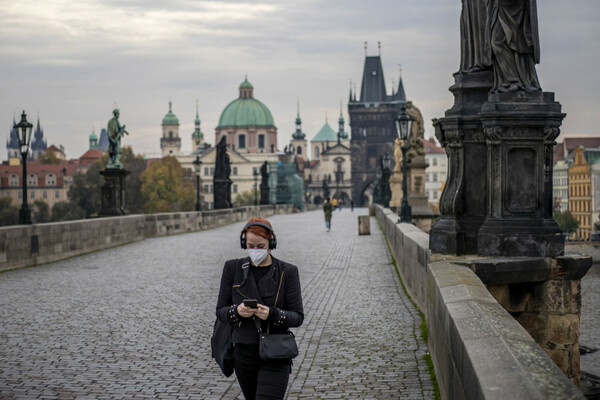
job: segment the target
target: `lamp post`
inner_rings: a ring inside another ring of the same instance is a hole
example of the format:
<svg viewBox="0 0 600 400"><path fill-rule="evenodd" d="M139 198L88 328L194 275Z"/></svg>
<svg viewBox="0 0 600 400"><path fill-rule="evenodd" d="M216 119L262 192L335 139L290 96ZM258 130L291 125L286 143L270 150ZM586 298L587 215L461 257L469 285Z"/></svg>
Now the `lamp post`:
<svg viewBox="0 0 600 400"><path fill-rule="evenodd" d="M381 159L382 171L382 176L381 195L382 205L387 208L389 208L389 204L391 199L391 192L390 185L389 181L391 173L390 171L391 159L387 151Z"/></svg>
<svg viewBox="0 0 600 400"><path fill-rule="evenodd" d="M396 120L398 137L401 141L403 177L402 185L403 195L399 217L400 217L399 222L412 223L411 211L411 207L408 202L407 195L407 165L406 156L410 134L412 127L413 118L407 114L405 105L403 105Z"/></svg>
<svg viewBox="0 0 600 400"><path fill-rule="evenodd" d="M258 193L257 186L258 178L259 174L257 168L254 168L253 172L254 182L254 205L257 206L258 204L258 199L257 195Z"/></svg>
<svg viewBox="0 0 600 400"><path fill-rule="evenodd" d="M202 162L199 157L199 155L198 154L196 158L193 162L194 167L196 174L197 197L197 201L195 206L195 210L197 211L201 211L200 190L200 178L201 166Z"/></svg>
<svg viewBox="0 0 600 400"><path fill-rule="evenodd" d="M19 212L19 224L32 224L30 210L27 201L27 172L26 168L27 158L30 142L32 132L33 124L27 121L25 111L23 111L20 123L13 125L16 130L20 147L20 151L22 159L23 171L22 177L23 185L23 197L22 206Z"/></svg>

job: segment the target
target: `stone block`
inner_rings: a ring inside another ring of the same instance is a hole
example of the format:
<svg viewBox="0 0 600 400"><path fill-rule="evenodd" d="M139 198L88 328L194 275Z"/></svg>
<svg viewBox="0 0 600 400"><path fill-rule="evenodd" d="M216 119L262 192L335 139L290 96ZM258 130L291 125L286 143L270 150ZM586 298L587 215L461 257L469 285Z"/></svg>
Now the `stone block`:
<svg viewBox="0 0 600 400"><path fill-rule="evenodd" d="M536 343L543 343L547 342L548 332L548 317L546 314L532 313L525 312L518 315L515 318L521 325L526 330Z"/></svg>
<svg viewBox="0 0 600 400"><path fill-rule="evenodd" d="M513 257L509 258L500 257L496 258L487 258L474 260L469 263L469 267L474 271L484 284L489 285L530 282L540 282L548 280L552 273L552 267L547 264L545 258L527 257Z"/></svg>
<svg viewBox="0 0 600 400"><path fill-rule="evenodd" d="M580 332L579 328L580 324L579 315L575 314L557 315L551 313L548 317L548 340L556 345L568 344L573 345L577 344Z"/></svg>
<svg viewBox="0 0 600 400"><path fill-rule="evenodd" d="M556 258L556 268L554 272L554 277L567 280L580 280L588 271L591 267L593 262L592 257L584 254L574 254L570 253Z"/></svg>
<svg viewBox="0 0 600 400"><path fill-rule="evenodd" d="M370 235L370 217L368 216L359 216L358 219L358 230L359 235Z"/></svg>

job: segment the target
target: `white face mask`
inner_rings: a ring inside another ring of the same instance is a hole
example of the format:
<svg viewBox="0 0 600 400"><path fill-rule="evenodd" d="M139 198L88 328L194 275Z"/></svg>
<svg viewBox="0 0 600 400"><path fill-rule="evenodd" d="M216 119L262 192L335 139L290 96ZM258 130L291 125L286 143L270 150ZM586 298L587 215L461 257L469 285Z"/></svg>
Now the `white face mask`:
<svg viewBox="0 0 600 400"><path fill-rule="evenodd" d="M268 250L266 249L248 249L248 254L252 262L255 266L259 266L266 258L268 254Z"/></svg>

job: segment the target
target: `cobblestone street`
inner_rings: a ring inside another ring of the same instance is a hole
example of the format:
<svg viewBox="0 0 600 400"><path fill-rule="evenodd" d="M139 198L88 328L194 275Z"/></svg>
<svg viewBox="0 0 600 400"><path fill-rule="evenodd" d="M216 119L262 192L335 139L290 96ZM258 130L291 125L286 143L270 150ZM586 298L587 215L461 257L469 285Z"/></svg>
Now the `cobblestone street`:
<svg viewBox="0 0 600 400"><path fill-rule="evenodd" d="M582 311L580 333L580 344L599 349L599 351L592 353L581 355L581 370L595 375L600 376L600 264L594 264L582 280Z"/></svg>
<svg viewBox="0 0 600 400"><path fill-rule="evenodd" d="M235 377L225 378L210 355L210 338L220 277L224 260L246 255L238 246L242 222L212 230L148 240L54 263L0 274L0 399L58 398L63 399L143 399L242 399ZM274 256L299 265L306 316L303 326L295 331L301 354L294 362L287 399L433 399L433 389L424 359L427 349L420 336L421 317L402 291L383 237L375 219L371 217L371 236L358 236L357 216L366 214L366 209L334 211L331 232L326 232L321 210L271 218L278 240Z"/></svg>

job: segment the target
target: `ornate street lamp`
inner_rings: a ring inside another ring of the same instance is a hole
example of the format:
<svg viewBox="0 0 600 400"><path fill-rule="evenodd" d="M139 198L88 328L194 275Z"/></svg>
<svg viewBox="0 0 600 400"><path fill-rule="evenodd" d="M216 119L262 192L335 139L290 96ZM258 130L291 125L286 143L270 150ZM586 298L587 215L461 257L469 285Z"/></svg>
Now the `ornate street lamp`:
<svg viewBox="0 0 600 400"><path fill-rule="evenodd" d="M196 174L197 197L197 201L195 206L195 210L197 211L201 211L200 190L200 175L202 162L199 157L199 155L198 154L196 158L193 162L194 167Z"/></svg>
<svg viewBox="0 0 600 400"><path fill-rule="evenodd" d="M413 118L407 114L405 105L403 105L396 120L398 137L401 141L402 158L403 178L402 184L403 196L399 216L400 218L398 222L412 223L411 211L411 207L408 202L407 195L407 163L406 156L410 134L412 128Z"/></svg>
<svg viewBox="0 0 600 400"><path fill-rule="evenodd" d="M258 204L258 197L257 199L258 190L257 185L259 173L257 168L254 168L253 172L254 182L254 205L257 206Z"/></svg>
<svg viewBox="0 0 600 400"><path fill-rule="evenodd" d="M23 172L22 176L23 186L23 197L22 206L19 212L19 224L32 224L30 210L27 201L27 173L26 168L27 158L33 126L33 124L27 121L25 111L23 111L20 122L14 125L14 129L16 130L20 147L20 150L22 158Z"/></svg>
<svg viewBox="0 0 600 400"><path fill-rule="evenodd" d="M387 153L387 151L381 159L382 171L382 186L381 195L382 205L387 208L389 208L389 204L391 199L391 192L390 185L389 181L391 173L390 168L391 163L391 159Z"/></svg>

